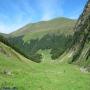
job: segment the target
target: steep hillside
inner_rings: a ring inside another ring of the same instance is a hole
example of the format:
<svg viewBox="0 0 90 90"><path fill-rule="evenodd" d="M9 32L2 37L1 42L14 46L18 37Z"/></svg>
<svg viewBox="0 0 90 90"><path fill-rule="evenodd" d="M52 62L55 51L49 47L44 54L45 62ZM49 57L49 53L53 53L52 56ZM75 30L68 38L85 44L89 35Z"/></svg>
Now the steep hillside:
<svg viewBox="0 0 90 90"><path fill-rule="evenodd" d="M33 62L29 62L31 61L27 59L18 53L10 47L1 42L0 43L0 90L28 90L23 87L25 85L23 84L24 82L22 79L24 78L22 78L24 75L27 76L26 74L29 72L30 72L31 69L30 64L33 64ZM21 78L21 81L20 79Z"/></svg>
<svg viewBox="0 0 90 90"><path fill-rule="evenodd" d="M36 23L30 24L24 27L17 31L10 34L12 36L8 38L9 43L16 49L25 56L30 59L36 62L41 62L42 58L43 60L43 54L44 56L43 52L44 50L51 55L48 56L51 56L51 59L56 59L69 47L70 47L72 41L73 29L73 28L75 24L76 20L72 20L67 18L58 18L48 21L44 21ZM46 57L45 55L44 57Z"/></svg>
<svg viewBox="0 0 90 90"><path fill-rule="evenodd" d="M87 66L90 71L90 0L88 0L88 1L85 7L83 12L79 18L76 24L75 28L75 32L73 40L74 41L73 44L74 44L73 49L74 53L72 62L75 62L80 65L84 65L86 68Z"/></svg>

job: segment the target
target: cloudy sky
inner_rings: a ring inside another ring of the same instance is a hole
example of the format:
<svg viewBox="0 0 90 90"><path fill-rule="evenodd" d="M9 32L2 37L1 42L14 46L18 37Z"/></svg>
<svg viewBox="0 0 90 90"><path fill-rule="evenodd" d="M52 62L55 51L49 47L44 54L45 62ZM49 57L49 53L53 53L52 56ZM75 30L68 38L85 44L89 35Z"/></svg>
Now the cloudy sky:
<svg viewBox="0 0 90 90"><path fill-rule="evenodd" d="M53 18L60 17L66 17L74 19L77 19L82 11L84 6L87 1L88 0L0 0L0 32L4 33L8 33L12 32L29 23L33 22L44 21L49 20Z"/></svg>

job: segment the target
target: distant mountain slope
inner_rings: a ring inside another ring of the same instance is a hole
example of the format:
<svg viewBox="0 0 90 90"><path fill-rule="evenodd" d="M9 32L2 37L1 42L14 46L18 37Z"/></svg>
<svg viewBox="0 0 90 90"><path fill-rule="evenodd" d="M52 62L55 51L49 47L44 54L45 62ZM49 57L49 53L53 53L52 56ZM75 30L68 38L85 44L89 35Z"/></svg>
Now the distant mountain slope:
<svg viewBox="0 0 90 90"><path fill-rule="evenodd" d="M75 27L75 31L73 41L74 41L73 43L74 45L73 47L74 51L73 49L74 53L72 62L75 62L80 65L84 65L86 68L87 66L90 71L90 0L88 0L88 1L85 7L83 12L77 22Z"/></svg>
<svg viewBox="0 0 90 90"><path fill-rule="evenodd" d="M11 35L16 36L24 35L29 33L34 32L46 31L49 30L47 31L52 30L64 30L64 31L69 29L70 31L72 29L75 24L76 20L74 20L67 18L61 17L63 18L57 18L52 20L46 21L41 21L36 23L32 23L27 25L24 27L23 27L20 29L12 33L11 34Z"/></svg>
<svg viewBox="0 0 90 90"><path fill-rule="evenodd" d="M57 59L66 49L70 47L72 41L72 37L74 30L73 32L73 28L75 24L76 20L74 20L66 18L58 18L48 21L44 21L36 23L26 25L26 26L17 31L10 34L11 37L8 38L8 41L15 49L24 54L24 56L25 56L32 60L36 62L41 62L41 59L43 59L43 50L47 50L47 53L49 53L52 59Z"/></svg>
<svg viewBox="0 0 90 90"><path fill-rule="evenodd" d="M9 34L0 33L0 36L9 37Z"/></svg>

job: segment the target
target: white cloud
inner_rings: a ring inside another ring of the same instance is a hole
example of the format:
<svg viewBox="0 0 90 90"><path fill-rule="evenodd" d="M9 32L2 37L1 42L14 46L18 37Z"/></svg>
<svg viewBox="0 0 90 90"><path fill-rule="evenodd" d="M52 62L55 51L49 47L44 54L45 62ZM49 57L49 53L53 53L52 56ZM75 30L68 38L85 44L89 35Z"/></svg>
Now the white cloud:
<svg viewBox="0 0 90 90"><path fill-rule="evenodd" d="M31 0L21 0L21 2L18 2L18 0L15 0L15 2L9 2L11 3L9 7L13 8L9 10L11 10L15 11L11 13L15 13L11 15L13 16L4 13L4 14L1 15L1 12L0 15L0 32L7 33L9 33L13 31L18 29L28 23L33 22L33 16L34 18L36 14L36 18L38 14L38 10L36 10L35 7L33 8L30 3L29 1ZM41 16L41 20L45 20L43 21L48 20L54 18L55 16L57 17L59 11L59 17L60 15L63 16L63 10L62 5L64 1L65 0L41 0L37 0L37 9L39 9L41 12L40 13L42 17ZM58 1L59 1L59 9L58 6Z"/></svg>
<svg viewBox="0 0 90 90"><path fill-rule="evenodd" d="M19 3L21 4L18 3L18 4L14 2L11 2L10 6L13 10L14 12L15 13L11 15L13 16L9 15L8 15L4 13L0 13L0 32L5 33L10 33L20 28L28 23L32 21L32 16L33 16L35 12L30 5L29 6L28 0L27 1L21 0L23 1Z"/></svg>
<svg viewBox="0 0 90 90"><path fill-rule="evenodd" d="M47 0L49 1L45 0L39 0L39 4L41 7L43 15L42 16L41 20L47 20L51 19L55 17L57 17L58 13L60 15L58 16L63 16L63 10L62 5L64 1L65 0ZM58 7L58 3L59 1L59 5Z"/></svg>
<svg viewBox="0 0 90 90"><path fill-rule="evenodd" d="M28 21L26 21L22 22L24 21L20 22L16 22L18 21L12 22L12 24L8 24L0 22L0 32L9 34L10 33L17 30L22 27L29 23L31 21L26 20Z"/></svg>
<svg viewBox="0 0 90 90"><path fill-rule="evenodd" d="M7 34L13 31L14 30L18 29L20 26L11 25L11 26L1 23L0 24L0 32L4 33L8 33Z"/></svg>
<svg viewBox="0 0 90 90"><path fill-rule="evenodd" d="M69 18L74 19L78 19L80 15L83 10L81 9L77 9L79 10L74 10L74 13L73 11L69 17L68 15Z"/></svg>
<svg viewBox="0 0 90 90"><path fill-rule="evenodd" d="M0 24L0 32L4 33L8 33L11 32L12 28L12 27L7 26L3 24Z"/></svg>

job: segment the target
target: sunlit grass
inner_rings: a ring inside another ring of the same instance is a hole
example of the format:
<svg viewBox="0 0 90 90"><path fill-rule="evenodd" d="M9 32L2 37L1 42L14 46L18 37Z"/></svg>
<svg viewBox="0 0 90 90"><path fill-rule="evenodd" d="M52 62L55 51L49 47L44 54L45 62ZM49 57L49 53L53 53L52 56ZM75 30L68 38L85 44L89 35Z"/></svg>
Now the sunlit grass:
<svg viewBox="0 0 90 90"><path fill-rule="evenodd" d="M15 56L9 57L7 56L2 53L0 53L0 87L7 87L11 88L15 87L19 90L90 90L90 73L86 73L80 72L80 68L78 66L65 63L60 62L58 63L54 63L58 61L51 61L50 59L48 62L48 55L45 56L47 56L47 60L44 64L44 60L43 62L38 64L27 60L27 59L18 54L22 59L23 60L18 60L20 59L13 57ZM7 71L12 73L9 75L4 73L5 70L9 70ZM67 58L68 60L68 55L63 55L64 58L64 62ZM9 50L8 53L10 53ZM47 52L42 52L45 53ZM61 60L57 60L59 61ZM7 48L8 50L8 47Z"/></svg>

